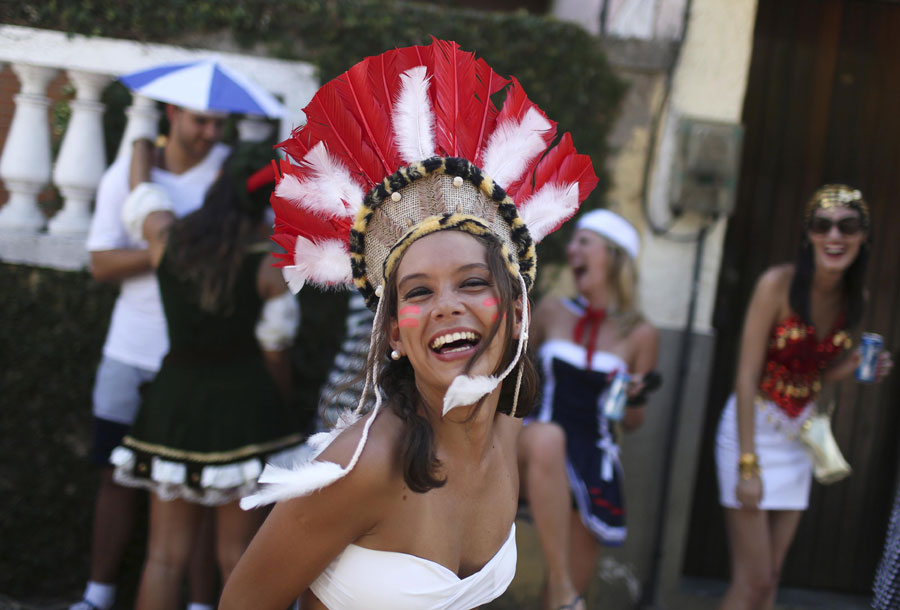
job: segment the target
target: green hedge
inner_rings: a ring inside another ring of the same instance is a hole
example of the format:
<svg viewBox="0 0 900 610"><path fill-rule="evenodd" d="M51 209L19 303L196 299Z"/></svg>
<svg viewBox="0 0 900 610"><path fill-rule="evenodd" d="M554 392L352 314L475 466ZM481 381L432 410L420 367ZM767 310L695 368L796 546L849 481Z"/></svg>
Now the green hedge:
<svg viewBox="0 0 900 610"><path fill-rule="evenodd" d="M220 0L40 0L0 3L0 22L78 33L168 43L231 38L251 52L315 63L324 82L362 58L396 46L428 43L431 36L455 40L484 58L500 73L517 75L530 95L560 126L560 131L572 131L578 150L591 155L601 180L587 207L600 206L609 183L605 168L607 138L624 86L612 73L596 40L575 26L523 13L487 13L431 5L369 0L234 0L226 3ZM91 387L116 290L94 282L84 273L72 273L0 264L0 321L0 440L4 447L0 470L0 594L32 600L63 599L79 593L87 575L90 527L96 480L85 458L89 446ZM304 321L295 349L296 406L309 416L342 332L345 296L305 290L301 296ZM126 601L133 589L140 563L140 544L131 550L123 575ZM107 149L114 151L124 122L120 111L107 112ZM539 256L545 261L561 258L561 237L540 247ZM128 99L111 87L104 99L111 109L121 108ZM60 121L66 117L65 107L59 109Z"/></svg>

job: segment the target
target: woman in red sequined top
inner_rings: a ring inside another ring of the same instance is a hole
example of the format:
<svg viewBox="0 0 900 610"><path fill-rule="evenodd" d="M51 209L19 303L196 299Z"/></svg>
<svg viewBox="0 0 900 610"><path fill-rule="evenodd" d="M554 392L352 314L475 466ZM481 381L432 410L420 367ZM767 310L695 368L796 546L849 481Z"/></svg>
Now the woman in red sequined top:
<svg viewBox="0 0 900 610"><path fill-rule="evenodd" d="M715 444L721 503L725 508L732 563L732 581L719 609L772 609L781 568L803 511L807 506L813 466L798 434L824 384L849 377L859 360L850 334L857 330L864 307L863 282L871 237L869 210L858 190L842 185L823 185L808 203L802 248L796 262L767 269L757 282L744 322L735 391L722 414ZM881 378L892 368L889 354L883 351L877 374Z"/></svg>

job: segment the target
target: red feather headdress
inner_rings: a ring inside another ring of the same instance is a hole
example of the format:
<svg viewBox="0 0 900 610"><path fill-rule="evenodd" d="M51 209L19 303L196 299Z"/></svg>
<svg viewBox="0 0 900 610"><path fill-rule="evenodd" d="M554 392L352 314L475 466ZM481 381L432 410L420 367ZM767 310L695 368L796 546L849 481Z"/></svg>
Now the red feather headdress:
<svg viewBox="0 0 900 610"><path fill-rule="evenodd" d="M525 223L530 240L538 242L572 216L598 182L589 157L577 153L567 132L555 146L556 124L528 98L519 81L498 75L484 60L460 49L456 43L434 39L431 45L396 49L365 59L323 86L305 109L307 124L295 130L281 146L289 160L282 161L272 202L277 217L273 239L287 251L279 257L290 285L297 291L307 280L321 286L352 286L350 235L358 211L369 206L377 187L400 170L435 157L466 159L491 186L499 186L515 205L515 214ZM355 279L372 306L376 300L370 280ZM534 256L526 245L509 243L518 258ZM505 98L498 110L491 97L505 88ZM360 260L368 269L381 268L383 260ZM530 260L526 279L530 286L534 264ZM376 201L388 215L390 202ZM395 189L389 189L381 195L390 196Z"/></svg>

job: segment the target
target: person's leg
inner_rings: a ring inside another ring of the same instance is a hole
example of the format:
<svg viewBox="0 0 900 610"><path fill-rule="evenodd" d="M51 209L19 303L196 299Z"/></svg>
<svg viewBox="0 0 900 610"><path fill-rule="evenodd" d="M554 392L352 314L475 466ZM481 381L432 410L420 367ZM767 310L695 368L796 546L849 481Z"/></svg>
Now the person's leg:
<svg viewBox="0 0 900 610"><path fill-rule="evenodd" d="M795 510L788 511L769 511L769 527L772 544L771 550L772 556L772 574L773 586L769 596L762 606L762 610L771 610L774 606L777 588L785 558L796 533L803 511Z"/></svg>
<svg viewBox="0 0 900 610"><path fill-rule="evenodd" d="M770 538L769 517L768 511L760 510L730 509L726 508L725 512L731 559L731 583L719 606L719 610L757 610L770 596L774 588L772 558L772 543Z"/></svg>
<svg viewBox="0 0 900 610"><path fill-rule="evenodd" d="M115 601L117 576L121 561L131 537L139 491L133 488L118 485L113 480L109 458L114 448L119 445L135 417L141 399L139 387L153 377L153 371L142 369L104 357L98 368L93 391L93 433L91 453L91 462L100 468L101 478L95 503L92 536L90 578L83 599L102 610L110 608Z"/></svg>
<svg viewBox="0 0 900 610"><path fill-rule="evenodd" d="M216 560L215 515L213 509L205 508L188 565L188 588L190 604L187 610L209 610L215 608L218 596L218 572Z"/></svg>
<svg viewBox="0 0 900 610"><path fill-rule="evenodd" d="M166 502L161 500L155 494L151 494L150 507L150 525L147 554L140 584L136 606L137 610L174 610L179 607L181 589L187 566L203 514L203 507L178 499Z"/></svg>
<svg viewBox="0 0 900 610"><path fill-rule="evenodd" d="M569 563L571 570L572 580L578 592L584 597L590 587L591 581L595 573L596 561L600 546L598 541L588 528L584 525L577 510L573 510L571 516L570 536L569 543L570 548L569 557Z"/></svg>
<svg viewBox="0 0 900 610"><path fill-rule="evenodd" d="M115 584L120 563L132 533L138 489L121 486L113 482L112 476L113 470L110 466L101 470L101 481L95 506L92 535L91 582Z"/></svg>
<svg viewBox="0 0 900 610"><path fill-rule="evenodd" d="M545 607L556 608L569 603L578 595L572 580L569 564L569 538L571 507L571 498L565 466L565 433L557 424L534 422L524 427L519 440L519 458L520 478L523 495L527 498L548 571L546 584Z"/></svg>
<svg viewBox="0 0 900 610"><path fill-rule="evenodd" d="M226 582L235 566L261 525L264 515L264 510L243 511L239 506L237 501L216 508L216 546L218 561L223 581Z"/></svg>

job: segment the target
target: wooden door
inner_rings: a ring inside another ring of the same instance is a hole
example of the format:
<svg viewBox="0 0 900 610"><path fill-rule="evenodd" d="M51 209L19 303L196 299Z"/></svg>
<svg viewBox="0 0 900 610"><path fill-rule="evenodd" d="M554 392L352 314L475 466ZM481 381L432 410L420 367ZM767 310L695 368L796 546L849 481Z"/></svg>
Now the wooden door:
<svg viewBox="0 0 900 610"><path fill-rule="evenodd" d="M709 390L707 416L685 561L685 573L692 576L728 578L728 562L722 510L718 505L713 452L715 429L721 409L732 388L743 315L757 277L769 264L793 259L798 247L805 201L820 183L845 182L860 188L871 205L875 242L867 277L871 296L862 329L882 333L896 361L900 352L900 4L855 0L760 0L743 120L746 129L736 213L729 223L714 317L717 332L716 363ZM816 484L783 573L783 585L864 594L869 593L896 482L900 417L900 370L878 388L845 382L840 389L834 429L839 444L855 472L848 480L826 488Z"/></svg>

